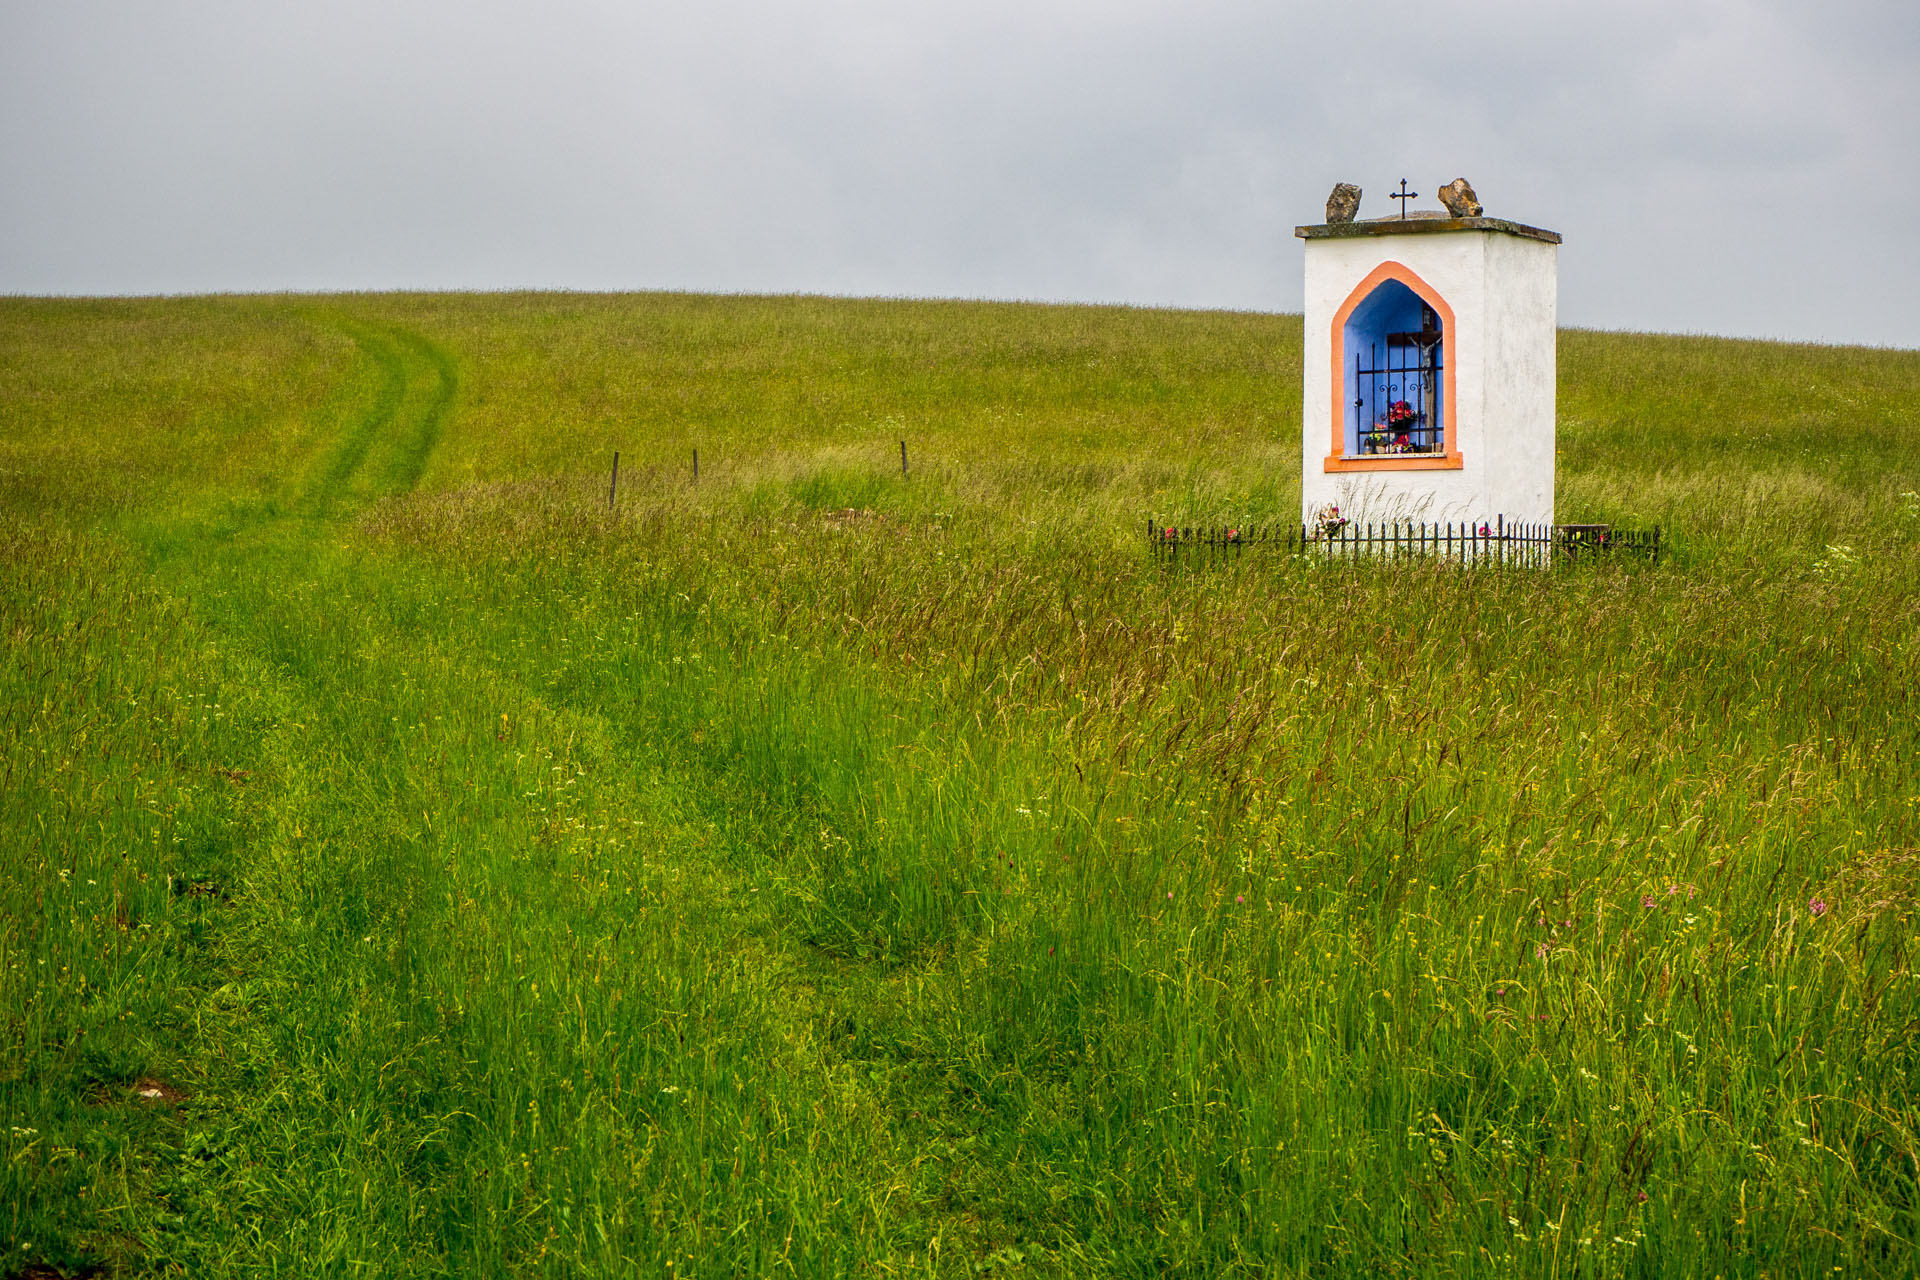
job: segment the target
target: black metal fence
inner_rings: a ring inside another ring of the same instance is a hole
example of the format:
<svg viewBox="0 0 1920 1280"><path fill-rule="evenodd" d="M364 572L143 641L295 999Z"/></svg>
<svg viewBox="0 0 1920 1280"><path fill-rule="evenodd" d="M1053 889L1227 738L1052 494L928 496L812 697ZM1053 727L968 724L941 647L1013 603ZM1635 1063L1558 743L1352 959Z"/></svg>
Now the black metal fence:
<svg viewBox="0 0 1920 1280"><path fill-rule="evenodd" d="M1149 518L1146 529L1152 555L1166 564L1199 557L1239 556L1250 550L1333 556L1440 556L1465 562L1540 567L1603 555L1626 555L1657 562L1661 551L1661 531L1657 526L1650 531L1621 529L1606 525L1556 525L1506 522L1503 517L1487 522L1328 522L1317 528L1306 524L1190 527L1168 526Z"/></svg>

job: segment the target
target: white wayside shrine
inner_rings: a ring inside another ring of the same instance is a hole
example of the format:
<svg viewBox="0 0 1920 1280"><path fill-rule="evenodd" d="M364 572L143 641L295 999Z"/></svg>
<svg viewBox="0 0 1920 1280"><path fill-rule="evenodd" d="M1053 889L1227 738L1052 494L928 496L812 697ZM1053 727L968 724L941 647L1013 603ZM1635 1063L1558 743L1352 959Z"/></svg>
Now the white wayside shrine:
<svg viewBox="0 0 1920 1280"><path fill-rule="evenodd" d="M1304 368L1302 514L1309 527L1325 521L1329 506L1353 522L1554 524L1557 259L1558 233L1486 216L1463 178L1442 189L1448 212L1406 211L1406 183L1401 182L1401 214L1356 221L1360 191L1344 183L1335 188L1326 223L1295 228L1305 243Z"/></svg>

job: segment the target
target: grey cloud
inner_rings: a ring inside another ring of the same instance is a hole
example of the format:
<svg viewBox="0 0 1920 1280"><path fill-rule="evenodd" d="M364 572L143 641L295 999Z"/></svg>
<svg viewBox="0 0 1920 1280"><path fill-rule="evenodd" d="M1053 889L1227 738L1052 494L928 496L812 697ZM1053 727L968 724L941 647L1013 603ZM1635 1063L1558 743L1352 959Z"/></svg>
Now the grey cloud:
<svg viewBox="0 0 1920 1280"><path fill-rule="evenodd" d="M1563 230L1562 319L1577 324L1920 345L1912 230L1920 7L1868 0L1814 8L1780 0L1569 6L1475 2L1420 6L1080 3L929 5L833 0L805 6L722 0L701 5L349 3L300 7L235 3L7 5L0 17L0 291L100 292L411 287L683 288L1039 298L1297 310L1301 257L1290 227L1313 218L1334 180L1359 180L1371 215L1401 175L1423 192L1465 173L1493 212Z"/></svg>

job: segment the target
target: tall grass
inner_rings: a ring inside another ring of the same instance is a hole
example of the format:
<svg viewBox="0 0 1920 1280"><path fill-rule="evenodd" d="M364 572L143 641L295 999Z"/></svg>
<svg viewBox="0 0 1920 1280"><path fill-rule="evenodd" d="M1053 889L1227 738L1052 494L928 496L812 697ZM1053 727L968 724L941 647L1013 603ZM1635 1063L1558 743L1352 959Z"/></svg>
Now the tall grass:
<svg viewBox="0 0 1920 1280"><path fill-rule="evenodd" d="M0 1247L21 1266L387 1274L1768 1274L1909 1274L1915 1234L1915 680L1920 677L1920 427L1899 407L1913 355L1570 332L1562 337L1562 516L1663 524L1680 554L1658 569L1600 564L1552 574L1273 558L1201 574L1156 571L1137 545L1142 517L1288 519L1297 508L1297 319L932 303L522 295L0 306L0 446L8 508L0 948L7 1143L0 1181ZM623 450L622 502L609 514L602 462Z"/></svg>

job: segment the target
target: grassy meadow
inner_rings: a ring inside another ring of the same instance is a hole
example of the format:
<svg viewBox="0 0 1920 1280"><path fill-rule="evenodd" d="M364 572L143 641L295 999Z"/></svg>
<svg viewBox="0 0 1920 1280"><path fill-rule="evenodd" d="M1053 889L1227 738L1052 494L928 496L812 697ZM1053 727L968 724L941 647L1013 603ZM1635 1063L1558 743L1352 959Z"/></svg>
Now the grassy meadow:
<svg viewBox="0 0 1920 1280"><path fill-rule="evenodd" d="M1911 1276L1920 1232L1920 995L1914 973L1920 832L1920 353L1566 331L1561 337L1559 518L1663 526L1664 560L1531 571L1269 557L1167 574L1144 554L1143 524L1295 519L1298 514L1299 317L938 302L532 293L0 302L0 1276Z"/></svg>

